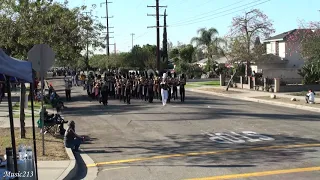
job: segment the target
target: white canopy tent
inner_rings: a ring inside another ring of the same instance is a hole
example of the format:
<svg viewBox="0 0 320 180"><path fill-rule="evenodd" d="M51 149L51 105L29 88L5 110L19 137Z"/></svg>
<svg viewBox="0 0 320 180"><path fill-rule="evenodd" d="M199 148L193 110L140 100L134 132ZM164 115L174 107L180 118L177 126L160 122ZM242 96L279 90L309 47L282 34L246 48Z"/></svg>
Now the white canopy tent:
<svg viewBox="0 0 320 180"><path fill-rule="evenodd" d="M2 74L20 79L30 83L33 83L32 72L32 64L31 62L19 60L11 57L6 54L5 53L1 48L0 50L0 74Z"/></svg>

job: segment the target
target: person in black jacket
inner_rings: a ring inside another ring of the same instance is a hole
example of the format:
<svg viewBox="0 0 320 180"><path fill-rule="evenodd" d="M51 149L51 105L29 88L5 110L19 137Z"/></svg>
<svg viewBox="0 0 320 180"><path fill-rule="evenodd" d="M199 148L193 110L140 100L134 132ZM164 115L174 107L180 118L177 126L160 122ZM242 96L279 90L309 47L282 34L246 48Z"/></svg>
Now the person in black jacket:
<svg viewBox="0 0 320 180"><path fill-rule="evenodd" d="M150 73L148 84L148 97L149 103L153 103L154 95L154 84L153 73Z"/></svg>
<svg viewBox="0 0 320 180"><path fill-rule="evenodd" d="M186 81L185 74L182 74L179 81L180 89L180 94L181 102L184 102L185 100L185 89Z"/></svg>

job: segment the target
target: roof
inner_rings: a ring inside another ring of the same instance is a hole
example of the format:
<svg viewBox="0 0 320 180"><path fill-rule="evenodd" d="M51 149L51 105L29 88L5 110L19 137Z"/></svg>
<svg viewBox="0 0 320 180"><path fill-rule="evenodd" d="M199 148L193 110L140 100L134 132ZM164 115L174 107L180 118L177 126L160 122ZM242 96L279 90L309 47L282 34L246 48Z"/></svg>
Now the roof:
<svg viewBox="0 0 320 180"><path fill-rule="evenodd" d="M262 55L258 61L257 60L256 64L283 64L288 63L288 60L277 55L271 54L266 54Z"/></svg>
<svg viewBox="0 0 320 180"><path fill-rule="evenodd" d="M217 59L215 59L213 60L220 64L227 63L227 61L228 61L226 57L221 57ZM208 59L209 58L204 58L206 59L203 59L192 64L202 64L207 63Z"/></svg>
<svg viewBox="0 0 320 180"><path fill-rule="evenodd" d="M277 40L281 39L282 40L288 36L289 35L296 31L298 29L295 29L285 32L282 33L266 39L263 41L268 41Z"/></svg>

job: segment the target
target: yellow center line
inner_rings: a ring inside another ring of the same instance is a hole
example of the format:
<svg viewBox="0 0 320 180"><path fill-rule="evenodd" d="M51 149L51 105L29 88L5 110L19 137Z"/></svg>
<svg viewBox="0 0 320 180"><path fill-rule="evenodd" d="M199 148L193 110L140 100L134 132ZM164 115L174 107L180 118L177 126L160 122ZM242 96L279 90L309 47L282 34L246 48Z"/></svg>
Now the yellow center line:
<svg viewBox="0 0 320 180"><path fill-rule="evenodd" d="M316 171L320 171L320 166L316 167L312 167L302 168L290 169L280 170L266 171L249 173L237 174L226 175L209 177L201 178L185 179L188 180L224 180L242 178L257 177L274 175L285 174L295 173L306 172Z"/></svg>
<svg viewBox="0 0 320 180"><path fill-rule="evenodd" d="M87 167L92 167L104 165L116 164L129 163L136 162L153 160L160 159L165 159L177 157L196 156L206 155L217 154L221 154L238 152L251 151L269 150L278 149L288 149L297 148L316 147L320 147L320 144L293 144L291 145L280 145L261 147L248 148L238 149L230 149L213 151L197 152L187 153L177 154L161 155L157 156L145 157L129 159L111 161L95 163L93 164L88 164Z"/></svg>

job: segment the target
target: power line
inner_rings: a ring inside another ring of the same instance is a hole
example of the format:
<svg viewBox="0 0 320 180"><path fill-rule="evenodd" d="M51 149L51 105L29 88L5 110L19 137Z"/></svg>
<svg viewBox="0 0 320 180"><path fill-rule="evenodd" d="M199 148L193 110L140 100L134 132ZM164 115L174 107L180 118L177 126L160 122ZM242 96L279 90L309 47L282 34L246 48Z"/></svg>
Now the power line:
<svg viewBox="0 0 320 180"><path fill-rule="evenodd" d="M251 8L265 3L270 1L272 0L268 0L264 1L260 3L250 6L244 8L239 10L235 11L225 14L211 18L199 21L197 20L189 23L187 22L183 23L179 23L175 25L169 26L170 27L176 27L189 25L203 22L207 21L221 17L222 17L232 14L242 11L246 10L247 8ZM225 11L223 12L228 12L229 10ZM220 13L216 13L219 14L224 13L222 12Z"/></svg>
<svg viewBox="0 0 320 180"><path fill-rule="evenodd" d="M160 71L160 21L159 17L165 15L160 15L159 12L159 8L164 8L162 7L166 8L168 6L160 6L159 4L159 0L156 0L156 5L154 6L146 6L149 7L156 8L156 14L147 14L147 16L156 16L156 26L150 26L147 28L156 28L157 30L157 34L156 32L157 36L156 38L157 40L157 48L156 52L157 56L157 70Z"/></svg>
<svg viewBox="0 0 320 180"><path fill-rule="evenodd" d="M182 20L177 21L172 24L176 24L185 23L197 20L202 19L209 17L226 12L227 11L231 11L235 9L241 8L242 7L247 6L251 4L256 3L260 1L264 1L262 0L255 0L249 3L245 4L243 4L243 5L232 8L230 8L230 7L240 3L244 1L239 1L237 2L224 7L220 8L204 13L200 14L202 15L193 16L193 17ZM223 9L225 9L228 8L230 9L220 12L215 12Z"/></svg>
<svg viewBox="0 0 320 180"><path fill-rule="evenodd" d="M133 39L134 41L142 37L143 37L151 32L151 30L150 32L149 30L141 34ZM131 39L126 41L122 44L127 45L129 42L130 44Z"/></svg>
<svg viewBox="0 0 320 180"><path fill-rule="evenodd" d="M138 2L138 6L137 4L136 9L140 7L145 0L141 0L139 4Z"/></svg>

